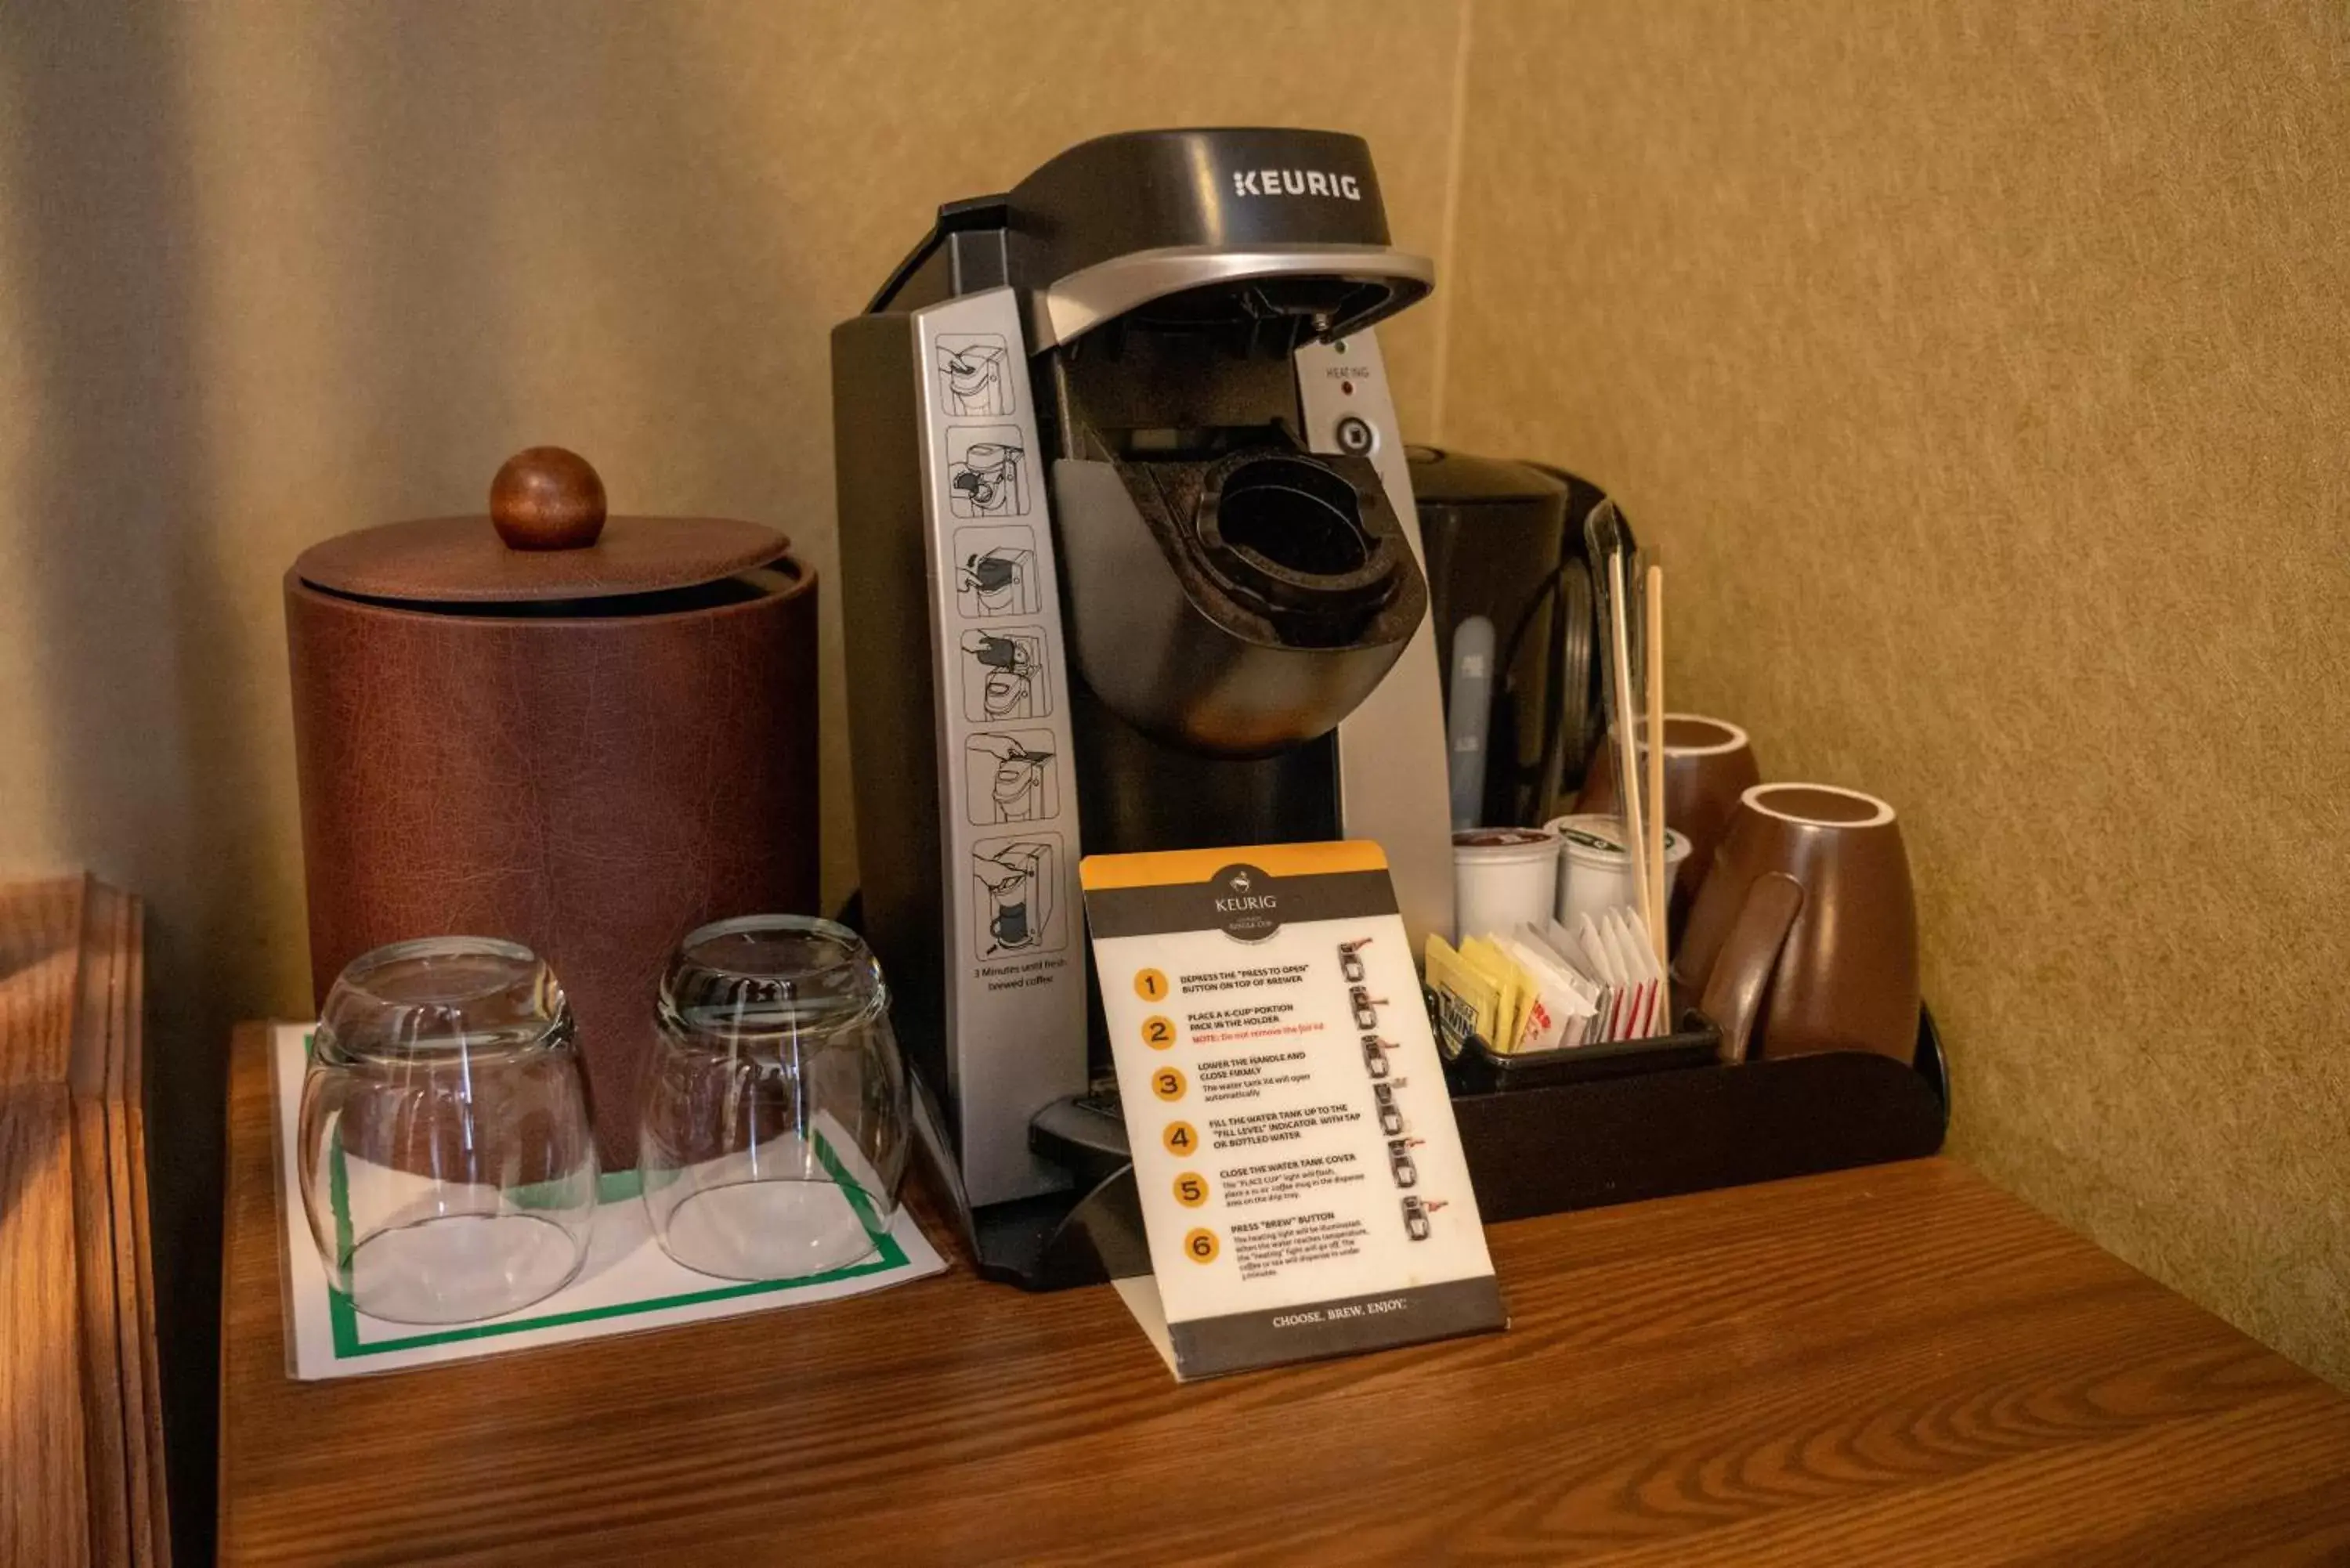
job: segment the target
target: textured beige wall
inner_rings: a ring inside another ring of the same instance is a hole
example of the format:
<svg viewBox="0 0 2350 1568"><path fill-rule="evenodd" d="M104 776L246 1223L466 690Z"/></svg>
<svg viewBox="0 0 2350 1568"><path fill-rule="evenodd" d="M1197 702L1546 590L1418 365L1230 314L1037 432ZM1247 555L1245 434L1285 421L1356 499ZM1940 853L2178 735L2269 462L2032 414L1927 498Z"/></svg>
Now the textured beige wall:
<svg viewBox="0 0 2350 1568"><path fill-rule="evenodd" d="M1616 488L1669 568L1674 701L1748 722L1769 771L1872 787L1903 809L1923 904L1928 991L1953 1045L1960 1149L2000 1180L2337 1381L2350 1377L2350 22L2340 5L1735 4L1474 3L1441 433L1463 449L1549 456Z"/></svg>
<svg viewBox="0 0 2350 1568"><path fill-rule="evenodd" d="M945 198L1003 188L1061 146L1109 130L1168 123L1309 123L1357 129L1373 141L1400 242L1432 251L1440 227L1459 24L1454 7L1406 3L1090 7L996 0L845 5L721 5L15 6L0 11L0 870L87 861L154 898L158 923L220 1006L246 1011L302 1006L307 974L277 577L303 545L337 531L402 516L478 509L499 461L533 441L572 444L600 467L617 510L723 513L775 523L826 575L834 566L827 332L860 306ZM827 885L837 896L854 881L835 600L824 602ZM1399 395L1415 416L1431 400L1433 313L1396 330Z"/></svg>

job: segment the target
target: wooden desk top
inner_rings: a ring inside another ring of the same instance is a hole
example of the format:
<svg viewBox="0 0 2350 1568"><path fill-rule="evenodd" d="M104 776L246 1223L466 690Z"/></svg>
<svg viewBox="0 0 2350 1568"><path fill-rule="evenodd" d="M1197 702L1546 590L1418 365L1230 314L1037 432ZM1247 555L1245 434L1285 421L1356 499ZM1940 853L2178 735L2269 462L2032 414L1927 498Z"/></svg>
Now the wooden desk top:
<svg viewBox="0 0 2350 1568"><path fill-rule="evenodd" d="M1107 1287L1033 1298L954 1272L864 1299L326 1385L285 1377L264 1031L237 1035L231 1099L220 1518L223 1563L768 1563L1603 1560L1608 1563L2340 1561L2350 1557L2350 1399L1945 1158L1495 1227L1491 1244L1514 1323L1508 1334L1191 1386L1177 1386Z"/></svg>
<svg viewBox="0 0 2350 1568"><path fill-rule="evenodd" d="M142 907L139 900L83 875L0 886L0 1563L62 1568L169 1563L169 1536L144 1143Z"/></svg>

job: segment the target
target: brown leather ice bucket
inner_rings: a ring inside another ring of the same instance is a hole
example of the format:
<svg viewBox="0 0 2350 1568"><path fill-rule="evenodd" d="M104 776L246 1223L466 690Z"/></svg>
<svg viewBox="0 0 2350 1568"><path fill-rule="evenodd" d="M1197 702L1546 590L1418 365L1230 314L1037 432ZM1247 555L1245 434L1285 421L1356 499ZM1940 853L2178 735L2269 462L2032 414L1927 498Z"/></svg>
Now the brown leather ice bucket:
<svg viewBox="0 0 2350 1568"><path fill-rule="evenodd" d="M687 931L716 919L758 912L816 912L818 879L816 586L780 533L746 521L604 516L602 486L590 467L561 449L539 448L511 460L492 487L493 515L409 521L345 535L305 551L284 579L316 1002L353 957L391 941L450 933L504 938L527 944L549 962L573 1002L604 1169L633 1168L641 1072L655 1037L654 991L669 950Z"/></svg>

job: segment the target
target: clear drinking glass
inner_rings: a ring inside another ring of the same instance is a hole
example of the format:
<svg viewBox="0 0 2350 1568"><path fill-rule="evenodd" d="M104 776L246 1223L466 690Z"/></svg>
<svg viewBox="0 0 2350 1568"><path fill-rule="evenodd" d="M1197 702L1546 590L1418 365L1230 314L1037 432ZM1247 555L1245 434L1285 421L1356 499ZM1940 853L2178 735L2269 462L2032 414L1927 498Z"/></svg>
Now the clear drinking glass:
<svg viewBox="0 0 2350 1568"><path fill-rule="evenodd" d="M798 1278L851 1265L875 1253L892 1219L910 1147L909 1089L889 1015L888 991L875 958L856 933L828 920L794 916L760 916L719 922L691 933L670 961L658 999L661 1038L647 1085L639 1145L643 1195L653 1231L671 1256L690 1269L744 1281Z"/></svg>
<svg viewBox="0 0 2350 1568"><path fill-rule="evenodd" d="M340 974L323 1010L303 1088L299 1134L302 1194L313 1235L331 1278L364 1314L415 1324L470 1322L515 1311L550 1295L572 1279L586 1258L598 1173L572 1015L553 971L528 949L504 940L457 937L400 942L363 955Z"/></svg>

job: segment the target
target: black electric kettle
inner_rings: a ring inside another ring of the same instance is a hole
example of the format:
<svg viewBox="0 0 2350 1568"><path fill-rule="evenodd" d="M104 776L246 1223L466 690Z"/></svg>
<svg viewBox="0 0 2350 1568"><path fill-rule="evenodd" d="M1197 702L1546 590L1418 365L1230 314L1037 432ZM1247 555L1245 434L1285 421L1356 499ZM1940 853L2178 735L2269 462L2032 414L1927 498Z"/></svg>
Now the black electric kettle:
<svg viewBox="0 0 2350 1568"><path fill-rule="evenodd" d="M1408 450L1443 681L1454 827L1530 826L1552 817L1563 794L1581 780L1603 728L1595 593L1584 541L1584 519L1606 495L1597 486L1561 468L1415 446Z"/></svg>

